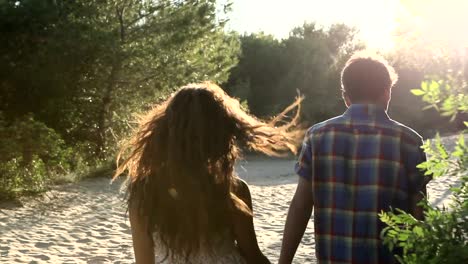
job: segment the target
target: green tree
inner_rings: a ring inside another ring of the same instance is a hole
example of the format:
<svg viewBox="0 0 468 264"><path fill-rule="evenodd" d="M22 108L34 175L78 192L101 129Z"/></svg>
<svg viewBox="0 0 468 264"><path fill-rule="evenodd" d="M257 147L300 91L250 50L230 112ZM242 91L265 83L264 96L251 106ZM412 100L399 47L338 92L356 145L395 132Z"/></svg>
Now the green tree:
<svg viewBox="0 0 468 264"><path fill-rule="evenodd" d="M217 19L214 0L158 1L132 0L46 1L21 0L17 1L1 1L0 6L0 30L6 41L0 44L0 64L2 81L0 85L2 110L7 119L13 119L31 112L41 121L58 131L70 142L89 142L92 152L104 158L106 149L113 146L118 135L128 130L128 121L132 112L139 111L180 85L208 79L219 82L227 80L230 68L236 64L239 44L236 36L223 30L225 21Z"/></svg>
<svg viewBox="0 0 468 264"><path fill-rule="evenodd" d="M288 39L284 40L285 50L285 55L288 61L288 71L281 83L283 87L290 87L298 90L307 97L304 102L304 117L311 122L318 122L342 112L344 108L341 98L340 86L340 73L343 66L347 59L356 51L364 47L356 38L356 30L341 24L332 25L328 30L319 27L314 24L304 24L303 26L293 29ZM282 97L290 99L294 95L290 91L288 96L284 92Z"/></svg>
<svg viewBox="0 0 468 264"><path fill-rule="evenodd" d="M336 114L343 110L340 93L340 83L339 79L341 67L351 54L362 46L355 38L355 30L339 23L327 29L320 28L314 24L305 24L292 30L288 38L280 41L269 35L261 34L253 34L241 37L242 54L238 65L233 69L229 80L225 86L229 93L247 101L249 108L254 114L262 116L269 116L283 108L293 101L298 92L305 95L303 116L310 122L317 122Z"/></svg>
<svg viewBox="0 0 468 264"><path fill-rule="evenodd" d="M158 98L162 92L173 89L183 84L210 79L214 81L223 81L227 79L228 70L235 65L238 45L234 36L224 34L223 29L225 21L216 20L215 0L199 1L191 0L181 1L145 1L118 0L113 1L82 1L86 10L91 9L95 10L95 16L89 17L74 16L73 19L94 29L89 36L106 49L97 59L93 74L87 77L85 86L96 90L94 95L98 106L92 118L96 129L96 154L101 157L108 147L113 145L106 141L126 130L121 121L126 121L131 110L140 109ZM95 37L107 36L107 40L102 42ZM100 33L96 36L95 31Z"/></svg>
<svg viewBox="0 0 468 264"><path fill-rule="evenodd" d="M266 35L262 33L245 35L240 37L242 51L238 65L232 69L229 80L225 86L228 92L232 95L248 102L250 111L257 115L262 116L269 115L277 110L275 106L279 103L278 98L278 84L285 75L287 66L284 62L284 55L283 57L284 48L280 41L276 39L271 35Z"/></svg>
<svg viewBox="0 0 468 264"><path fill-rule="evenodd" d="M113 155L118 139L131 129L129 122L133 119L132 113L143 111L180 86L188 83L209 80L220 82L227 81L230 69L237 63L240 43L236 34L225 32L224 27L226 21L217 17L216 0L186 0L182 1L162 0L153 1L141 0L79 0L75 1L55 0L2 0L0 4L0 33L2 37L0 44L0 131L13 131L19 128L18 135L32 135L35 128L40 127L42 132L34 135L37 142L50 142L49 138L57 138L58 146L44 143L39 153L11 153L1 158L2 177L8 181L27 177L19 172L33 164L45 164L34 168L49 170L58 158L50 159L41 154L56 151L65 160L71 170L76 167L73 161L76 157L68 153L80 153L80 158L95 163ZM1 151L8 149L29 149L30 141L14 141L10 132L0 139ZM229 2L224 10L228 13L230 6ZM51 174L41 173L47 178Z"/></svg>

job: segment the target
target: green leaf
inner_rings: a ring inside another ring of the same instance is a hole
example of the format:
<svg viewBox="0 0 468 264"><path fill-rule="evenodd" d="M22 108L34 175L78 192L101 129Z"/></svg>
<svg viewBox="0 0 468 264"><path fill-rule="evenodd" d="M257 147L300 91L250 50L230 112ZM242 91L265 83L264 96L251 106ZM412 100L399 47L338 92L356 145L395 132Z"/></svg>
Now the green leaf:
<svg viewBox="0 0 468 264"><path fill-rule="evenodd" d="M400 241L407 241L409 237L410 236L406 233L401 233L403 234L400 234L398 238L399 238Z"/></svg>
<svg viewBox="0 0 468 264"><path fill-rule="evenodd" d="M413 95L420 96L425 94L426 92L424 90L418 89L411 89L410 91Z"/></svg>
<svg viewBox="0 0 468 264"><path fill-rule="evenodd" d="M421 89L424 91L428 91L428 83L429 82L425 81L421 83Z"/></svg>
<svg viewBox="0 0 468 264"><path fill-rule="evenodd" d="M420 226L416 226L413 228L413 232L418 236L422 237L423 235L423 230Z"/></svg>
<svg viewBox="0 0 468 264"><path fill-rule="evenodd" d="M431 91L439 91L440 89L440 84L437 82L433 80L433 81L430 82L429 89Z"/></svg>

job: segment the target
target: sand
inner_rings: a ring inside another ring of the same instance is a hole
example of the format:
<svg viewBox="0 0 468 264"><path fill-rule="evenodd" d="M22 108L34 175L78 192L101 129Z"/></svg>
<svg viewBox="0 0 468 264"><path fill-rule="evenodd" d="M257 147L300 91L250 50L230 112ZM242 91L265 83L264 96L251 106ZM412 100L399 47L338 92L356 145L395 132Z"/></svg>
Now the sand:
<svg viewBox="0 0 468 264"><path fill-rule="evenodd" d="M0 263L134 263L130 231L120 188L121 180L111 184L108 178L87 179L79 183L55 187L42 198L29 201L21 207L3 205L0 211ZM237 167L238 174L249 183L253 199L257 237L262 250L273 263L277 262L285 220L290 201L294 193L297 179L293 172L294 160L284 160L260 158L248 158L247 161L240 162ZM457 183L455 178L443 177L431 182L428 186L430 202L438 206L448 205L450 199L449 185ZM311 218L301 245L298 250L294 263L315 263L314 256L313 222ZM444 141L451 145L454 138L449 138Z"/></svg>

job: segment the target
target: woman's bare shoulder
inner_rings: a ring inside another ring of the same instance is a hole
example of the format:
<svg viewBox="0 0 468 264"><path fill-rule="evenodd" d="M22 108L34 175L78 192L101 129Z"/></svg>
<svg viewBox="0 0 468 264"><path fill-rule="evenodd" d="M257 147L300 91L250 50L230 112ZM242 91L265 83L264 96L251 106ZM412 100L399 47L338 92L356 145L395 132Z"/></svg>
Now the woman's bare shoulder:
<svg viewBox="0 0 468 264"><path fill-rule="evenodd" d="M235 189L235 193L239 195L243 194L250 193L249 186L246 181L238 177L236 177Z"/></svg>
<svg viewBox="0 0 468 264"><path fill-rule="evenodd" d="M250 190L248 184L243 180L237 177L234 189L234 194L240 199L251 209L252 207L252 203Z"/></svg>

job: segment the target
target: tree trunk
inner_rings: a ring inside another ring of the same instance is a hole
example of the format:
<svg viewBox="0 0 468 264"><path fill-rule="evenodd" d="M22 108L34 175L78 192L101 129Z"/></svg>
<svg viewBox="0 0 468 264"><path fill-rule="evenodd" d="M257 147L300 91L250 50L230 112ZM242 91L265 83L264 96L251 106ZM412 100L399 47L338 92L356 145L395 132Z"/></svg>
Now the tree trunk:
<svg viewBox="0 0 468 264"><path fill-rule="evenodd" d="M110 73L108 78L102 101L102 107L98 117L98 136L96 150L96 154L98 158L105 158L105 151L107 147L106 135L109 125L111 116L110 115L110 109L112 102L112 95L116 87L117 81L122 68L122 58L120 53L121 49L116 53ZM117 6L115 12L116 10L116 16L119 21L119 37L120 45L123 45L125 41L125 29L123 15L125 7L124 6Z"/></svg>
<svg viewBox="0 0 468 264"><path fill-rule="evenodd" d="M121 63L118 59L112 66L111 71L108 78L107 83L102 100L102 104L100 112L98 118L98 134L96 150L96 154L98 158L103 158L105 155L105 150L107 146L106 135L106 131L108 130L109 124L110 113L110 109L112 102L112 95L116 87L116 81L121 68Z"/></svg>

